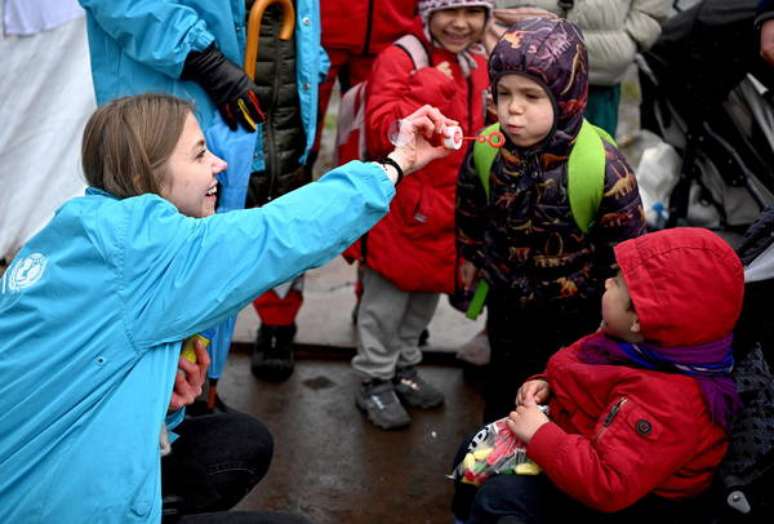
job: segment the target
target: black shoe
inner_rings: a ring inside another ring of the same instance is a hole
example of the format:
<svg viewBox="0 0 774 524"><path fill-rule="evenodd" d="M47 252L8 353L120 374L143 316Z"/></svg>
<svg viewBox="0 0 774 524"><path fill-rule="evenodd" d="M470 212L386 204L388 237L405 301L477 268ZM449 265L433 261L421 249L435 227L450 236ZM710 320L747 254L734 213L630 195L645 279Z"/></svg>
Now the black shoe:
<svg viewBox="0 0 774 524"><path fill-rule="evenodd" d="M293 372L294 368L293 340L297 330L296 324L286 326L272 326L262 325L258 332L254 349L251 359L251 371L256 378L274 382L280 382L289 378Z"/></svg>
<svg viewBox="0 0 774 524"><path fill-rule="evenodd" d="M444 396L438 389L426 382L423 378L419 376L415 365L403 368L398 368L395 378L393 379L395 391L402 403L412 407L423 408L425 409L439 406L444 403Z"/></svg>
<svg viewBox="0 0 774 524"><path fill-rule="evenodd" d="M356 393L356 406L363 411L371 422L378 427L387 430L400 428L406 426L410 423L410 417L401 404L395 392L393 382L375 379L367 382L363 382Z"/></svg>

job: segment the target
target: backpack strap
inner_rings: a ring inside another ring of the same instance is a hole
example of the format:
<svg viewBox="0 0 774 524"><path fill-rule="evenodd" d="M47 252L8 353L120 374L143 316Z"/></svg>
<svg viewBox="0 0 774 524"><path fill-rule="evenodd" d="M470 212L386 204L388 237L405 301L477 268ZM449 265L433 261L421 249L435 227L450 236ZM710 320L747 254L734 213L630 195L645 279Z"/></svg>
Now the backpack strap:
<svg viewBox="0 0 774 524"><path fill-rule="evenodd" d="M492 147L487 141L481 142L475 141L473 148L473 159L474 165L482 184L488 201L489 198L489 178L491 173L491 169L494 161L499 152L496 148ZM500 127L498 122L487 127L481 131L480 136L489 136L492 132L499 131Z"/></svg>
<svg viewBox="0 0 774 524"><path fill-rule="evenodd" d="M567 169L568 177L568 194L572 213L577 226L586 234L594 222L603 196L604 190L606 158L603 140L614 145L615 143L608 133L594 126L584 119L580 130L569 156Z"/></svg>
<svg viewBox="0 0 774 524"><path fill-rule="evenodd" d="M411 59L414 65L414 69L418 70L429 66L429 54L427 49L423 43L414 34L406 34L394 42L395 45L403 50Z"/></svg>
<svg viewBox="0 0 774 524"><path fill-rule="evenodd" d="M591 124L585 118L569 156L567 169L568 183L568 192L573 218L578 226L584 233L588 232L596 217L604 192L606 155L603 141L615 145L614 139L604 130ZM488 201L490 194L489 180L493 163L498 153L497 149L492 147L486 142L475 142L473 148L473 160L475 168L480 179ZM467 317L475 320L481 312L489 290L489 284L481 279L466 313ZM485 128L480 134L486 136L499 129L499 123Z"/></svg>

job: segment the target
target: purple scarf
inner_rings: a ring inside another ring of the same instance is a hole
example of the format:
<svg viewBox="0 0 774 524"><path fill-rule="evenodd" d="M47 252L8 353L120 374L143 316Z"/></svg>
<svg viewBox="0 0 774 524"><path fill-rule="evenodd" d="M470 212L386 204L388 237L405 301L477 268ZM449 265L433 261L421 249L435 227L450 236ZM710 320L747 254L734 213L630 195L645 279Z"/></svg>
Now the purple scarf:
<svg viewBox="0 0 774 524"><path fill-rule="evenodd" d="M697 345L664 348L645 344L633 344L613 339L602 333L598 333L585 340L581 348L581 360L588 364L607 364L612 365L623 364L658 371L683 374L694 377L699 383L706 404L711 414L713 422L720 424L728 432L734 416L742 405L735 383L731 377L734 362L731 345L732 339L731 335L709 343Z"/></svg>

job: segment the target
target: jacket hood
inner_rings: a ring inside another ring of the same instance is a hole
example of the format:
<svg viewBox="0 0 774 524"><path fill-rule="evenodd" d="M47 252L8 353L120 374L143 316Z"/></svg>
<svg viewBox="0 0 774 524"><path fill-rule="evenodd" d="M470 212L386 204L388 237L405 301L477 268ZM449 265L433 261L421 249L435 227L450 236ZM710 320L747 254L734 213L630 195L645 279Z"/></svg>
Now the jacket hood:
<svg viewBox="0 0 774 524"><path fill-rule="evenodd" d="M554 129L543 142L531 147L556 152L566 152L579 132L588 98L588 61L586 48L579 29L573 24L562 19L528 18L513 25L505 32L492 52L489 61L489 72L492 94L496 102L498 80L509 73L523 75L541 84L552 97L555 111Z"/></svg>
<svg viewBox="0 0 774 524"><path fill-rule="evenodd" d="M722 239L708 230L699 228L675 228L649 234L620 243L614 248L616 260L619 265L641 325L642 333L646 340L664 347L695 345L717 340L731 333L741 311L744 289L743 266L733 249Z"/></svg>

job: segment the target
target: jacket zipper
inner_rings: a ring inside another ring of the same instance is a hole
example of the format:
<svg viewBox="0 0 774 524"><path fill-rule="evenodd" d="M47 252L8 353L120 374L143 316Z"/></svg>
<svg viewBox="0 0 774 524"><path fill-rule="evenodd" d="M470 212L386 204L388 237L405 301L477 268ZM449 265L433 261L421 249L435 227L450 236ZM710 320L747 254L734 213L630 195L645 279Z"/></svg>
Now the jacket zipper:
<svg viewBox="0 0 774 524"><path fill-rule="evenodd" d="M267 203L273 200L274 187L279 175L279 163L277 158L276 145L273 139L274 134L272 113L271 108L276 107L279 95L278 95L281 65L283 60L283 55L281 46L279 45L277 55L274 61L274 70L272 92L271 105L266 112L266 120L264 126L264 138L268 154L265 160L265 168L270 177L267 198ZM272 36L277 28L272 20L273 27L271 31Z"/></svg>
<svg viewBox="0 0 774 524"><path fill-rule="evenodd" d="M604 420L602 429L597 433L594 440L598 441L612 423L620 411L623 406L627 401L627 397L621 397L611 408Z"/></svg>
<svg viewBox="0 0 774 524"><path fill-rule="evenodd" d="M374 4L374 0L369 0L368 6L367 23L363 51L363 55L367 56L370 52L370 42L373 23Z"/></svg>

